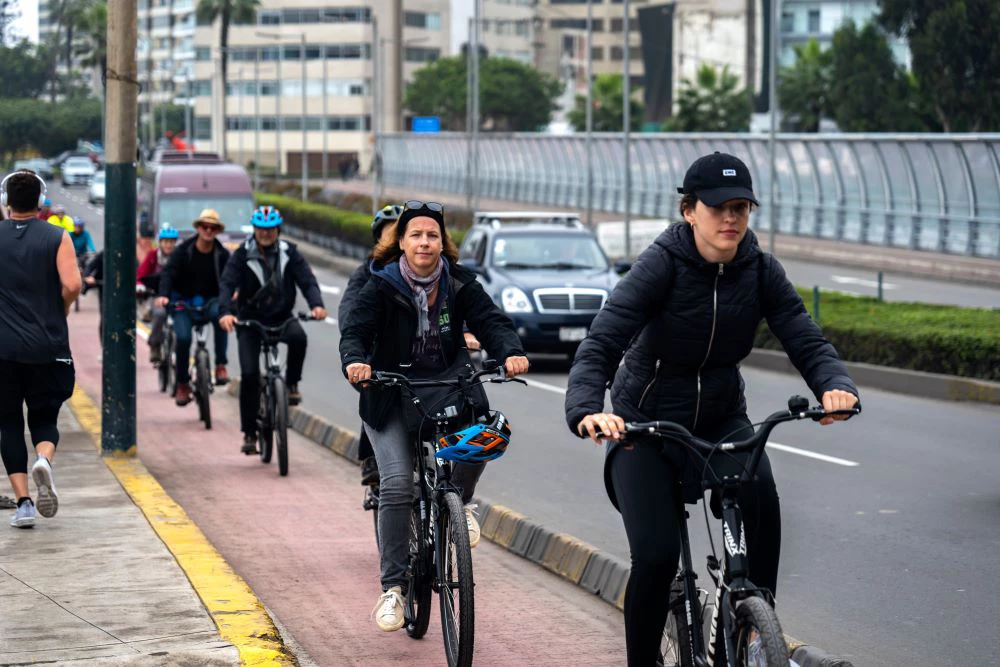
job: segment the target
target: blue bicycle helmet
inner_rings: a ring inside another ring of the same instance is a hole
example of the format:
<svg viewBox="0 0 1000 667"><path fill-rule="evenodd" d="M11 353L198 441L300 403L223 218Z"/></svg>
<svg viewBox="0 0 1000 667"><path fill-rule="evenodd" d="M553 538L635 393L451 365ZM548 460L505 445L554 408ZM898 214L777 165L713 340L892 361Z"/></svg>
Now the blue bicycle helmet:
<svg viewBox="0 0 1000 667"><path fill-rule="evenodd" d="M500 411L491 411L485 419L462 430L439 439L439 448L435 456L440 459L456 462L484 462L493 460L503 455L510 441L511 431L510 423Z"/></svg>
<svg viewBox="0 0 1000 667"><path fill-rule="evenodd" d="M403 211L403 207L399 205L388 205L376 213L372 223L372 231L375 242L378 241L382 230L387 224L396 222Z"/></svg>
<svg viewBox="0 0 1000 667"><path fill-rule="evenodd" d="M158 234L158 240L173 239L179 239L179 231L173 227L168 223L164 223L161 227Z"/></svg>
<svg viewBox="0 0 1000 667"><path fill-rule="evenodd" d="M74 225L82 228L86 226L86 222L82 217L78 216L74 218Z"/></svg>
<svg viewBox="0 0 1000 667"><path fill-rule="evenodd" d="M278 209L270 206L260 206L253 213L250 221L252 226L259 228L266 229L280 227L283 223L283 219Z"/></svg>

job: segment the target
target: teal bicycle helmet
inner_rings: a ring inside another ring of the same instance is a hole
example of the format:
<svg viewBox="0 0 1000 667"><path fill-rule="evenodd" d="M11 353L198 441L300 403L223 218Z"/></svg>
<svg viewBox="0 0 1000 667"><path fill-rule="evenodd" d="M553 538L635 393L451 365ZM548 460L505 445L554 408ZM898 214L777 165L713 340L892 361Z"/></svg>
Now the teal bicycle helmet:
<svg viewBox="0 0 1000 667"><path fill-rule="evenodd" d="M374 240L377 242L384 227L388 224L396 222L403 211L403 207L399 205L388 205L376 213L372 223L372 231Z"/></svg>
<svg viewBox="0 0 1000 667"><path fill-rule="evenodd" d="M266 229L278 227L283 224L283 219L278 209L270 206L260 206L253 213L251 219L251 226L259 228Z"/></svg>
<svg viewBox="0 0 1000 667"><path fill-rule="evenodd" d="M164 223L161 227L158 234L158 240L179 239L179 231L168 223Z"/></svg>
<svg viewBox="0 0 1000 667"><path fill-rule="evenodd" d="M510 423L500 411L491 411L484 420L438 440L439 449L435 455L439 459L456 462L484 462L493 460L503 455L510 441L511 431Z"/></svg>

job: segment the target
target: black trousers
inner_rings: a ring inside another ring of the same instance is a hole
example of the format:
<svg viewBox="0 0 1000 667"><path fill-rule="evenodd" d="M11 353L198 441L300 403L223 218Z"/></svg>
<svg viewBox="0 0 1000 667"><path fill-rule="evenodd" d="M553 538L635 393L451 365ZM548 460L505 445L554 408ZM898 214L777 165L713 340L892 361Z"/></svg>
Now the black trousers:
<svg viewBox="0 0 1000 667"><path fill-rule="evenodd" d="M625 598L626 643L629 667L651 667L655 664L667 614L669 590L679 565L680 549L677 484L682 472L666 458L660 446L639 443L629 448L620 445L612 454L609 462L611 479L625 526L631 554L631 571ZM750 579L757 586L775 591L780 551L780 513L779 500L769 461L765 452L760 462L755 483L745 488L739 499L744 521L751 568ZM745 415L739 415L696 431L696 435L713 442L727 436L734 440L749 437L750 431L729 435L735 430L751 424Z"/></svg>
<svg viewBox="0 0 1000 667"><path fill-rule="evenodd" d="M258 409L258 397L261 367L260 354L262 342L261 336L255 329L237 329L239 359L241 370L240 399L241 429L245 435L256 436L256 417ZM307 347L307 335L299 322L295 321L286 326L282 340L288 347L285 381L288 386L297 385L301 379Z"/></svg>
<svg viewBox="0 0 1000 667"><path fill-rule="evenodd" d="M33 445L48 441L58 446L59 436L57 425L58 414L63 402L72 395L75 383L75 369L72 362L52 362L44 364L30 364L0 359L0 454L8 475L27 472L28 456L24 435L24 406L27 405L28 425Z"/></svg>

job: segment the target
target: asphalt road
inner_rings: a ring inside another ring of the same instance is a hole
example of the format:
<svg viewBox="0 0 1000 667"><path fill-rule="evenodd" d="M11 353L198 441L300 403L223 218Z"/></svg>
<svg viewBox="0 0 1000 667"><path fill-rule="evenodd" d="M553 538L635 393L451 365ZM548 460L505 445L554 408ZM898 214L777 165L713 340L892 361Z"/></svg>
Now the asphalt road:
<svg viewBox="0 0 1000 667"><path fill-rule="evenodd" d="M786 633L850 658L858 665L893 667L900 665L995 664L1000 644L993 613L1000 598L1000 582L987 571L1000 544L1000 491L996 471L1000 469L1000 409L983 405L934 401L862 389L865 414L853 421L824 428L811 424L793 424L776 430L772 438L781 445L838 459L827 461L773 446L770 454L783 504L783 549L778 608ZM490 388L491 401L511 418L516 436L506 457L490 465L478 489L479 494L622 557L629 556L619 518L605 496L602 479L603 451L569 434L562 418L567 363L538 359L529 377L533 385ZM340 374L336 321L331 321L309 325L310 345L303 387L306 408L342 425L357 428L356 395ZM799 378L749 369L745 369L751 417L760 418L780 407L791 393L808 393ZM320 269L316 271L333 317L346 277ZM954 298L981 292L997 306L997 291L935 282L936 294L951 293ZM700 508L692 521L696 563L701 567L707 548ZM836 267L830 275L848 275L850 271ZM788 272L798 281L793 263Z"/></svg>

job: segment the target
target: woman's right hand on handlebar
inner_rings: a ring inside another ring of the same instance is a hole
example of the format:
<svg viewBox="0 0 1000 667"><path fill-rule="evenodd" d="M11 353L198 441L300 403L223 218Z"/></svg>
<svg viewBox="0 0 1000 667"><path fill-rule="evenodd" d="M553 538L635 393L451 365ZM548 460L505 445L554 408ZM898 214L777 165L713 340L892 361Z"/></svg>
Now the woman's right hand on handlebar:
<svg viewBox="0 0 1000 667"><path fill-rule="evenodd" d="M219 320L219 325L222 330L228 333L234 332L238 320L236 316L230 314L222 316Z"/></svg>
<svg viewBox="0 0 1000 667"><path fill-rule="evenodd" d="M353 363L347 366L346 371L348 381L353 384L357 384L371 379L372 375L372 370L370 365L362 363Z"/></svg>
<svg viewBox="0 0 1000 667"><path fill-rule="evenodd" d="M625 432L625 423L622 418L612 413L595 413L586 416L580 421L577 428L578 434L582 437L590 437L596 444L601 444L602 440L609 438L616 440L623 439Z"/></svg>
<svg viewBox="0 0 1000 667"><path fill-rule="evenodd" d="M169 298L164 296L159 296L161 297L157 297L154 303L157 307L164 308L169 304Z"/></svg>

